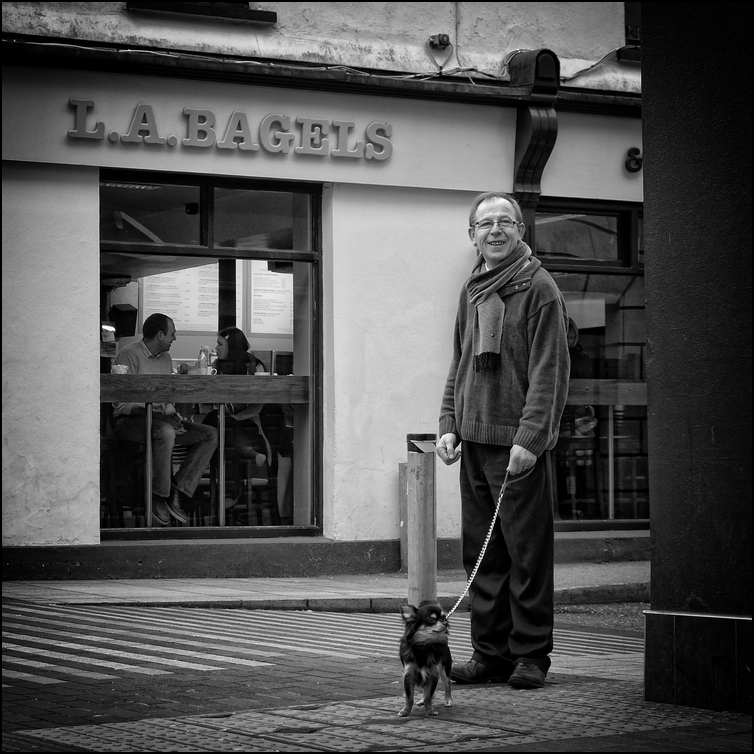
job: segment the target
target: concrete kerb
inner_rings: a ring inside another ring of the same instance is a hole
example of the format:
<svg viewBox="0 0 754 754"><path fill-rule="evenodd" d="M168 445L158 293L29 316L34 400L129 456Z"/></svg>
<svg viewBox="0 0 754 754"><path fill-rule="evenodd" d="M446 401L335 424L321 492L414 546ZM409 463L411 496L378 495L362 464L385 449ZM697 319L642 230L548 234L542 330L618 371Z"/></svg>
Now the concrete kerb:
<svg viewBox="0 0 754 754"><path fill-rule="evenodd" d="M624 584L608 585L586 587L574 587L555 590L555 604L595 604L629 602L650 602L650 585L646 583L628 583Z"/></svg>
<svg viewBox="0 0 754 754"><path fill-rule="evenodd" d="M121 599L103 598L88 600L75 600L57 599L49 604L85 606L118 606L180 608L312 611L317 612L397 613L407 601L407 597L397 596L383 597L353 596L332 597L278 598L262 596L257 598L202 598L171 600L161 599L125 598ZM555 589L555 604L562 605L618 603L623 602L649 602L649 584L625 584ZM446 610L451 610L459 596L440 594L438 600ZM466 595L456 609L461 612L469 611L469 599ZM34 600L10 597L5 597L5 603L30 603Z"/></svg>

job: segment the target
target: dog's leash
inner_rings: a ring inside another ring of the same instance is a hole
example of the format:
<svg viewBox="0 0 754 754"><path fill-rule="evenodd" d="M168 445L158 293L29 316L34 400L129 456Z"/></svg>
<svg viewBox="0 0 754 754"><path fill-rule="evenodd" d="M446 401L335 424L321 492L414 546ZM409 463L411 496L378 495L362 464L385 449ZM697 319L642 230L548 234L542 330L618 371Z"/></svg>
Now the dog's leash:
<svg viewBox="0 0 754 754"><path fill-rule="evenodd" d="M481 551L474 568L468 580L464 590L453 607L447 614L448 619L454 613L467 593L475 577L484 556L495 526L508 481L509 473L507 470L500 492L495 510L483 545ZM527 473L521 476L517 476L514 481L522 480L533 472L534 466Z"/></svg>

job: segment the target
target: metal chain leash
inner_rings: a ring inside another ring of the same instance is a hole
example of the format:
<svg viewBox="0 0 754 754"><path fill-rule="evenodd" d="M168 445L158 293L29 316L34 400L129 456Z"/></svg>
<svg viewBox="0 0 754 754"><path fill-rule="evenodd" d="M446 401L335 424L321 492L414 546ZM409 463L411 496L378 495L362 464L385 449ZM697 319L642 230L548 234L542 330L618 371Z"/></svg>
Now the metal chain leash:
<svg viewBox="0 0 754 754"><path fill-rule="evenodd" d="M451 610L447 614L448 619L454 613L467 593L475 577L484 556L495 526L508 481L509 473L507 470L503 484L501 488L496 507L483 545L479 556L472 572L468 580L464 590ZM522 480L533 472L534 468L533 466L527 473L516 477L515 481Z"/></svg>

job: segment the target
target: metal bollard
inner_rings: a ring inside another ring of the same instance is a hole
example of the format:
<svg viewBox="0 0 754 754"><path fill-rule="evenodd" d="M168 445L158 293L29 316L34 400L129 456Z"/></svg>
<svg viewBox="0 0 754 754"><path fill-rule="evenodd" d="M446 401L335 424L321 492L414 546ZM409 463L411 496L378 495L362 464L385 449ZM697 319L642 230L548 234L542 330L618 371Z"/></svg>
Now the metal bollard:
<svg viewBox="0 0 754 754"><path fill-rule="evenodd" d="M408 586L408 603L417 606L422 600L437 600L437 554L436 531L435 466L435 450L436 434L408 434L407 439L407 514Z"/></svg>
<svg viewBox="0 0 754 754"><path fill-rule="evenodd" d="M400 568L401 572L407 572L408 566L407 531L408 526L407 517L407 463L398 463L399 489L399 506L400 528Z"/></svg>

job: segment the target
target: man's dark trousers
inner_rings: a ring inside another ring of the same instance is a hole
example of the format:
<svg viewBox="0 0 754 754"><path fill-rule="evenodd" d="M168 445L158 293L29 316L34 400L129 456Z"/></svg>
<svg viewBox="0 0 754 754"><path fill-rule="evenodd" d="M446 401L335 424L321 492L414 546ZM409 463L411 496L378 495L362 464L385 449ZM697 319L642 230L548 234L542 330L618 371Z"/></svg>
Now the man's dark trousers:
<svg viewBox="0 0 754 754"><path fill-rule="evenodd" d="M549 668L553 641L554 558L552 461L550 451L540 456L531 472L509 477L499 516L500 525L495 526L485 555L470 589L471 637L475 660L506 675L510 673L517 659L525 658L535 663L546 673ZM494 513L509 461L510 447L463 441L460 474L462 505L462 542L464 566L469 576L475 566Z"/></svg>

